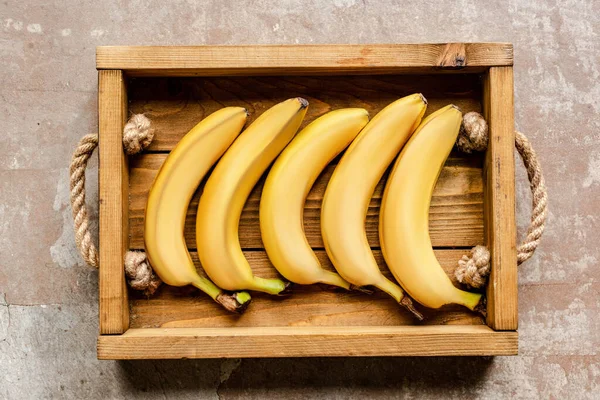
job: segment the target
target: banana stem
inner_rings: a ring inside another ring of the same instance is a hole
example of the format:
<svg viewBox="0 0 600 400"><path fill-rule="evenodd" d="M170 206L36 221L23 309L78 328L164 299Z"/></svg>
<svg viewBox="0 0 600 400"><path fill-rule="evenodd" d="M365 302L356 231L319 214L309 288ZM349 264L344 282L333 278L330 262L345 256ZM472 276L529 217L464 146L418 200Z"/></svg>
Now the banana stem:
<svg viewBox="0 0 600 400"><path fill-rule="evenodd" d="M219 294L215 300L227 310L235 313L242 314L247 308L251 301L250 295L246 292L239 292L231 294L223 292L224 293Z"/></svg>
<svg viewBox="0 0 600 400"><path fill-rule="evenodd" d="M419 320L422 321L424 318L422 314L417 310L415 309L412 301L404 292L399 286L392 282L387 278L383 277L383 279L375 286L388 294L394 298L398 303L404 307Z"/></svg>
<svg viewBox="0 0 600 400"><path fill-rule="evenodd" d="M253 282L251 287L247 289L264 292L273 295L286 295L290 293L291 282L285 282L279 279L267 279L258 277L254 277Z"/></svg>
<svg viewBox="0 0 600 400"><path fill-rule="evenodd" d="M239 314L243 313L250 303L251 299L250 295L246 292L239 292L231 294L223 292L223 290L218 287L211 281L198 275L191 284L207 294L227 310L231 312L239 313Z"/></svg>
<svg viewBox="0 0 600 400"><path fill-rule="evenodd" d="M238 303L243 304L245 304L251 301L251 298L250 294L244 291L240 292L238 292L233 294Z"/></svg>
<svg viewBox="0 0 600 400"><path fill-rule="evenodd" d="M217 300L218 296L224 292L211 281L206 278L197 275L194 280L191 284L205 293L210 296L213 300Z"/></svg>
<svg viewBox="0 0 600 400"><path fill-rule="evenodd" d="M400 301L400 304L404 307L416 317L419 321L423 321L424 319L423 315L415 308L413 302L411 298L407 296L403 296L405 297Z"/></svg>
<svg viewBox="0 0 600 400"><path fill-rule="evenodd" d="M477 312L485 318L487 317L487 304L486 297L482 295L480 301L474 309L473 311Z"/></svg>
<svg viewBox="0 0 600 400"><path fill-rule="evenodd" d="M325 284L340 287L350 291L351 288L351 284L344 280L341 276L336 273L329 271L323 270L323 275L319 281L321 283Z"/></svg>
<svg viewBox="0 0 600 400"><path fill-rule="evenodd" d="M362 286L350 285L350 290L357 291L358 291L365 294L371 295L375 292L374 291L371 287L367 286Z"/></svg>
<svg viewBox="0 0 600 400"><path fill-rule="evenodd" d="M403 291L399 286L392 282L388 278L382 277L381 281L374 286L385 292L395 299L399 303L401 302L405 295Z"/></svg>
<svg viewBox="0 0 600 400"><path fill-rule="evenodd" d="M465 306L471 310L475 311L476 308L480 303L482 299L482 294L478 293L469 292L457 289L459 293L456 303Z"/></svg>

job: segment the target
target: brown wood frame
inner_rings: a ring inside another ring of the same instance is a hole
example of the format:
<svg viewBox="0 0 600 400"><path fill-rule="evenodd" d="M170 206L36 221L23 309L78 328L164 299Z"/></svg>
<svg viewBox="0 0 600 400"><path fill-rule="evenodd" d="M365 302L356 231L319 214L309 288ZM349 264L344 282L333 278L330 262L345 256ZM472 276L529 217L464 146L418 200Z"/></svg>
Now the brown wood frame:
<svg viewBox="0 0 600 400"><path fill-rule="evenodd" d="M129 328L129 318L128 299L123 266L124 255L128 247L128 207L127 203L129 182L128 161L124 153L122 143L123 129L127 114L127 95L124 76L122 70L105 70L99 72L99 180L99 248L100 266L99 270L100 302L100 334L122 334Z"/></svg>
<svg viewBox="0 0 600 400"><path fill-rule="evenodd" d="M98 47L100 165L99 172L100 198L100 335L98 341L98 358L105 359L332 356L423 355L517 355L517 281L514 179L514 133L512 45L495 43L444 44L382 45L221 46L169 47ZM123 257L128 247L128 164L121 145L122 130L127 116L126 76L208 76L253 75L442 73L453 71L482 74L484 81L483 103L485 115L490 124L490 142L484 165L485 193L485 238L492 255L492 272L487 290L488 306L487 326L447 325L443 326L353 327L297 327L129 329L128 298L123 269Z"/></svg>

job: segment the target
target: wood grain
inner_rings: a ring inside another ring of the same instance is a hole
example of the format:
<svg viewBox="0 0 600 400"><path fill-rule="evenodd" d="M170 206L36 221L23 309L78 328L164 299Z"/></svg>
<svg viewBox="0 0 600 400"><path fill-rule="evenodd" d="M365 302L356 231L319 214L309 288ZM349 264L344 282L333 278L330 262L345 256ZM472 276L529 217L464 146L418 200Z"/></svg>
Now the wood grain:
<svg viewBox="0 0 600 400"><path fill-rule="evenodd" d="M351 327L265 327L225 328L132 329L120 336L100 336L98 340L98 359L165 359L200 358L277 357L350 356L447 356L516 355L518 351L518 332L495 332L485 325L475 326L447 326Z"/></svg>
<svg viewBox="0 0 600 400"><path fill-rule="evenodd" d="M129 327L128 300L123 265L124 255L128 247L128 193L129 183L127 157L123 153L122 134L127 112L127 95L122 71L113 71L107 70L99 72L99 190L99 251L100 265L99 269L100 303L100 333L105 334L121 334Z"/></svg>
<svg viewBox="0 0 600 400"><path fill-rule="evenodd" d="M325 75L359 73L366 74L425 72L440 72L439 60L447 49L447 44L383 44L379 45L269 45L221 46L103 46L97 47L96 65L97 69L121 69L133 76L186 76L281 75L317 74ZM513 65L513 52L512 45L507 43L465 43L464 47L465 59L465 70L472 72L481 72L485 67Z"/></svg>
<svg viewBox="0 0 600 400"><path fill-rule="evenodd" d="M434 192L430 210L430 230L433 244L437 247L470 247L483 242L483 191L481 159L476 156L462 157L453 155L446 163ZM130 248L143 249L143 235L144 213L148 192L156 175L166 156L165 154L147 154L134 157L130 160L130 189L129 206ZM309 242L313 248L324 248L320 230L320 208L326 185L335 167L335 162L328 166L318 179L308 196L304 211L304 227ZM259 202L264 180L264 176L251 193L242 213L239 230L240 242L243 248L250 249L263 248L259 224ZM378 225L379 221L379 209L387 173L378 185L370 203L366 224L367 236L372 247L379 247ZM203 182L191 201L186 219L185 230L186 243L190 249L196 249L195 234L195 221L198 202L204 184Z"/></svg>
<svg viewBox="0 0 600 400"><path fill-rule="evenodd" d="M242 316L233 315L225 311L207 296L192 287L179 288L164 286L157 294L150 298L134 294L131 300L131 328L168 327L203 327L278 326L390 326L416 324L414 318L400 307L392 298L380 291L376 291L370 295L358 292L349 292L320 285L295 285L292 296L281 298L253 292L253 302ZM463 325L484 324L483 317L461 306L446 306L439 310L433 310L416 305L425 317L424 325L443 325L458 324ZM264 251L246 251L245 255L249 261L256 276L268 278L280 277ZM436 256L452 281L457 284L453 274L458 260L466 252L461 250L437 250ZM374 255L384 275L394 280L386 265L380 250L374 250ZM335 270L323 249L315 252L325 269ZM197 257L197 253L193 252L192 256L201 275L205 276Z"/></svg>
<svg viewBox="0 0 600 400"><path fill-rule="evenodd" d="M465 67L467 63L466 46L464 43L447 43L440 55L436 63L440 68L461 69Z"/></svg>
<svg viewBox="0 0 600 400"><path fill-rule="evenodd" d="M450 78L440 75L420 75L307 77L303 76L269 77L193 78L132 79L129 88L130 112L143 113L150 118L157 133L147 151L170 151L188 131L206 116L225 106L243 106L250 112L248 124L268 108L289 98L301 96L307 99L310 104L302 128L317 117L331 110L347 107L363 107L373 116L384 107L398 98L417 92L422 93L428 100L428 114L452 102L464 111L481 111L481 83L478 75L460 74Z"/></svg>
<svg viewBox="0 0 600 400"><path fill-rule="evenodd" d="M485 80L484 91L484 113L489 125L490 139L484 165L485 187L485 232L486 244L490 250L492 268L487 289L488 308L487 325L496 330L516 330L518 326L518 299L516 241L514 144L515 140L514 126L513 71L511 67L490 68Z"/></svg>

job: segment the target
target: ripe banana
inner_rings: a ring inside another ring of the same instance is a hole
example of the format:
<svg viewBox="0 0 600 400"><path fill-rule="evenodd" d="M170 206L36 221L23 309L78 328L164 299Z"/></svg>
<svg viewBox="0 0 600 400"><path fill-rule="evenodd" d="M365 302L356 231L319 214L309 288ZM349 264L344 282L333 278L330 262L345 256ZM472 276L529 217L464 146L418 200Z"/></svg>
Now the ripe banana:
<svg viewBox="0 0 600 400"><path fill-rule="evenodd" d="M347 150L334 171L326 189L323 201L321 215L321 229L326 251L333 264L342 277L356 286L374 286L387 293L417 316L423 318L412 306L410 298L406 297L400 287L383 276L370 249L365 230L365 222L370 200L376 186L388 166L420 122L426 108L426 99L420 94L414 94L396 101L379 112L364 128Z"/></svg>
<svg viewBox="0 0 600 400"><path fill-rule="evenodd" d="M462 114L455 106L449 105L433 113L424 120L400 154L388 179L380 211L380 241L384 257L390 270L401 285L414 299L423 305L432 308L438 308L446 304L455 303L463 305L473 310L480 302L481 294L466 292L456 288L441 267L433 251L429 233L429 211L432 193L442 168L456 140L461 124Z"/></svg>
<svg viewBox="0 0 600 400"><path fill-rule="evenodd" d="M242 312L249 303L250 297L247 292L227 294L207 279L198 275L185 243L184 236L184 225L188 206L195 190L206 173L231 144L240 133L246 121L247 113L245 109L240 107L227 107L208 116L188 132L171 152L161 167L149 192L145 213L144 242L147 255L154 270L165 283L174 286L194 285L230 311Z"/></svg>
<svg viewBox="0 0 600 400"><path fill-rule="evenodd" d="M196 229L196 237L200 262L211 279L220 286L228 290L239 290L246 289L260 291L276 295L286 294L289 284L279 279L265 279L254 276L248 262L242 252L239 241L238 228L243 207L252 189L267 168L295 135L307 111L308 102L301 98L293 98L278 104L266 111L251 124L238 138L218 163L207 182L198 207Z"/></svg>
<svg viewBox="0 0 600 400"><path fill-rule="evenodd" d="M269 173L264 186L260 203L260 223L262 239L267 253L274 266L286 279L299 284L323 283L349 289L351 285L336 273L322 269L319 261L305 236L303 221L303 210L307 195L322 170L341 152L350 144L369 120L369 113L363 108L349 108L330 112L313 121L297 135L277 159Z"/></svg>

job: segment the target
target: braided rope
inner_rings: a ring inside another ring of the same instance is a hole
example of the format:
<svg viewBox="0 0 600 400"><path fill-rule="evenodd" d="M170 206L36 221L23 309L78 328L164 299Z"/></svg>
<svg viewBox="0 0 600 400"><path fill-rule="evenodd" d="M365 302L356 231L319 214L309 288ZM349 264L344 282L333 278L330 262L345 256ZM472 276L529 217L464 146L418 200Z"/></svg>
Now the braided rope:
<svg viewBox="0 0 600 400"><path fill-rule="evenodd" d="M535 152L525 135L517 131L515 137L515 146L522 160L527 171L532 193L532 213L529 227L525 239L517 248L517 264L519 265L531 258L539 243L544 230L547 211L547 192L540 165ZM489 249L484 246L474 246L469 256L465 255L459 260L455 275L458 281L474 288L484 287L491 270ZM469 112L463 116L463 124L457 140L457 148L466 153L486 150L489 138L487 123L479 113Z"/></svg>
<svg viewBox="0 0 600 400"><path fill-rule="evenodd" d="M89 218L85 201L85 172L89 159L98 145L98 134L87 134L80 140L71 160L70 169L70 199L72 211L76 244L85 262L95 268L99 268L99 256L89 228ZM153 294L162 282L154 273L147 260L144 252L127 251L124 262L125 272L131 287L136 290L142 290L148 295ZM125 153L130 154L135 154L145 149L151 142L153 138L153 130L149 119L142 114L134 114L124 128L123 142Z"/></svg>
<svg viewBox="0 0 600 400"><path fill-rule="evenodd" d="M70 200L73 214L75 238L77 246L82 256L86 263L96 268L100 267L98 253L91 237L87 208L85 204L85 171L90 157L98 144L98 134L88 134L81 139L73 155L70 167Z"/></svg>
<svg viewBox="0 0 600 400"><path fill-rule="evenodd" d="M538 246L544 230L547 213L547 192L540 165L535 152L526 136L517 131L516 134L516 147L526 167L532 193L532 211L531 218L526 237L522 244L517 247L517 260L519 265L530 258L533 254Z"/></svg>

